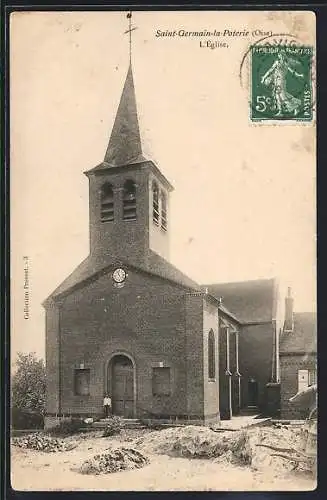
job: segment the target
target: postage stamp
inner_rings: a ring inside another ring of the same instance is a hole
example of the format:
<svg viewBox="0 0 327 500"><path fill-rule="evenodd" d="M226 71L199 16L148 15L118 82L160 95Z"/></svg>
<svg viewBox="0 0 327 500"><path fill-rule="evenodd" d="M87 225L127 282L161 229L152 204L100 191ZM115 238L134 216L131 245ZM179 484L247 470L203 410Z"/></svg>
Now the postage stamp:
<svg viewBox="0 0 327 500"><path fill-rule="evenodd" d="M251 46L251 79L250 114L252 121L279 120L311 121L313 116L312 65L313 48L306 46L292 46L282 45L274 46Z"/></svg>

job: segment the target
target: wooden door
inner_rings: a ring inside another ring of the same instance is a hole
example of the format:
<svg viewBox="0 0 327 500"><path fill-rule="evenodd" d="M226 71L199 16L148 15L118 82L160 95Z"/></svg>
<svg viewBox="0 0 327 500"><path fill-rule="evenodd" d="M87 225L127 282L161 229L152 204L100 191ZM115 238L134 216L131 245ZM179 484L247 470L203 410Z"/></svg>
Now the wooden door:
<svg viewBox="0 0 327 500"><path fill-rule="evenodd" d="M121 416L125 418L133 418L134 388L133 365L130 359L123 355L114 356L112 363L112 406L113 414Z"/></svg>

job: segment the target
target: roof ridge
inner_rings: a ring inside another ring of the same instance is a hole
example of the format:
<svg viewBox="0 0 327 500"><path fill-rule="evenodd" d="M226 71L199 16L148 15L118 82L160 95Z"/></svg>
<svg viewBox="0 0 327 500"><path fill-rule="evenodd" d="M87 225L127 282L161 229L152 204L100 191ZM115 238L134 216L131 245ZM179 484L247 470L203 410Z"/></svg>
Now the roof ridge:
<svg viewBox="0 0 327 500"><path fill-rule="evenodd" d="M237 284L249 283L262 282L275 281L276 279L276 277L272 277L268 278L262 278L246 280L233 281L208 283L206 283L200 286L218 286L227 285L232 284L230 285Z"/></svg>
<svg viewBox="0 0 327 500"><path fill-rule="evenodd" d="M253 324L264 323L273 321L276 290L275 284L277 279L273 278L262 279L235 282L210 284L201 286L208 288L209 292L218 298L222 297L222 304L241 322L245 324Z"/></svg>
<svg viewBox="0 0 327 500"><path fill-rule="evenodd" d="M201 285L200 285L177 267L169 261L160 255L153 251L153 250L149 249L149 256L162 262L164 265L169 267L180 275L182 278L187 280L193 286L189 286L191 287L198 291L202 291L201 289ZM151 267L151 262L150 264L150 269Z"/></svg>
<svg viewBox="0 0 327 500"><path fill-rule="evenodd" d="M151 264L148 266L122 259L114 259L109 262L98 263L89 255L79 264L75 268L51 294L47 297L43 303L45 305L50 298L57 298L62 295L68 293L80 285L106 271L108 269L117 265L123 265L157 277L164 280L171 282L186 289L196 289L197 284L181 271L173 265L158 255L159 259L167 265L168 264L172 269L177 271L180 276L186 280L184 282L176 277L164 275L164 273L152 268ZM80 270L84 271L83 264L85 265L86 269L85 276L80 277L76 277L75 282L72 278ZM87 272L89 265L92 268ZM185 283L187 279L190 283ZM157 255L153 251L152 254ZM65 282L68 285L65 287Z"/></svg>

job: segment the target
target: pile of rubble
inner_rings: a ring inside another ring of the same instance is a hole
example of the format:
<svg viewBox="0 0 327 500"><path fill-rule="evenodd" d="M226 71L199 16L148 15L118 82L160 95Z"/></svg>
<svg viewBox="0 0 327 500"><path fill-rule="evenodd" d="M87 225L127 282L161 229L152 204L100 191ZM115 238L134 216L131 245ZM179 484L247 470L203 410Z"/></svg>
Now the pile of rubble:
<svg viewBox="0 0 327 500"><path fill-rule="evenodd" d="M141 468L149 463L149 459L140 452L132 448L126 448L123 447L119 448L107 449L104 453L95 455L94 457L85 461L80 468L80 472L83 474L97 474L111 473L126 470L137 469Z"/></svg>
<svg viewBox="0 0 327 500"><path fill-rule="evenodd" d="M249 431L250 437L250 441L255 449L250 466L255 470L269 470L272 475L280 476L282 473L286 473L296 468L308 470L306 459L302 462L290 459L296 455L291 450L299 450L301 456L303 426L293 426L291 425L278 428L274 426L260 429L254 429Z"/></svg>
<svg viewBox="0 0 327 500"><path fill-rule="evenodd" d="M35 434L26 435L22 437L16 437L12 439L12 444L21 448L31 449L46 452L61 452L70 450L76 447L77 445L76 443L63 439L56 438L43 434L37 433L33 433Z"/></svg>
<svg viewBox="0 0 327 500"><path fill-rule="evenodd" d="M296 463L276 455L274 449L281 446L286 448L299 447L301 438L301 428L287 427L280 428L268 427L255 428L236 431L224 431L216 432L206 427L194 426L185 426L187 427L171 428L153 432L133 441L133 445L143 452L150 454L165 454L182 457L211 459L217 462L224 462L242 466L248 466L255 470L261 471L270 469L272 473L285 473L297 467Z"/></svg>
<svg viewBox="0 0 327 500"><path fill-rule="evenodd" d="M204 458L213 459L228 454L232 456L234 461L243 464L250 464L252 460L253 450L248 434L244 431L228 432L216 432L206 427L194 426L186 426L177 428L170 428L154 432L135 441L134 445L150 454L159 453L192 458Z"/></svg>

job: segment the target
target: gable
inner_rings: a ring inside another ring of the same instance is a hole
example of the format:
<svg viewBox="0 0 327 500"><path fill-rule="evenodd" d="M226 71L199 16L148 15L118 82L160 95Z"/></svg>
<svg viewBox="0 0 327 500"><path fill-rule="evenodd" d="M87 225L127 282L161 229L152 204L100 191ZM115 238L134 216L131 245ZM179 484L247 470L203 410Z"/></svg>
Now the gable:
<svg viewBox="0 0 327 500"><path fill-rule="evenodd" d="M101 276L111 271L114 267L123 266L170 282L187 290L199 290L199 286L194 281L189 278L163 258L151 251L149 254L148 264L143 266L138 265L132 263L114 259L106 261L102 258L95 258L88 256L54 291L44 302L43 305L46 306L48 300L57 298L70 293L77 288L85 287L90 283L96 280Z"/></svg>
<svg viewBox="0 0 327 500"><path fill-rule="evenodd" d="M98 346L108 340L108 336L123 339L141 339L143 345L155 342L157 346L166 339L170 344L174 342L178 343L178 332L183 331L185 323L185 295L184 290L171 283L160 278L129 267L124 287L116 287L112 279L111 269L91 281L71 290L68 294L61 298L61 330L63 334L62 341L74 345L98 342Z"/></svg>

